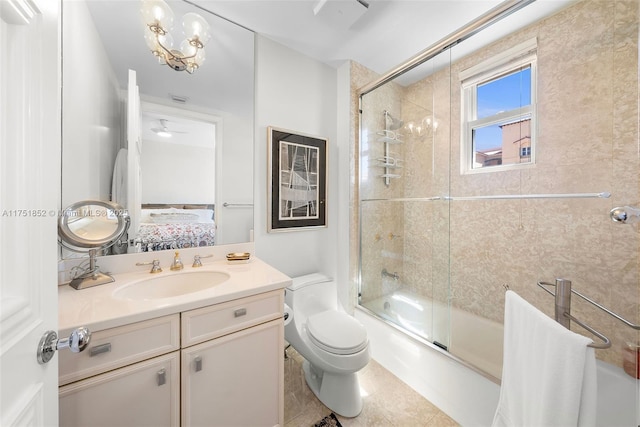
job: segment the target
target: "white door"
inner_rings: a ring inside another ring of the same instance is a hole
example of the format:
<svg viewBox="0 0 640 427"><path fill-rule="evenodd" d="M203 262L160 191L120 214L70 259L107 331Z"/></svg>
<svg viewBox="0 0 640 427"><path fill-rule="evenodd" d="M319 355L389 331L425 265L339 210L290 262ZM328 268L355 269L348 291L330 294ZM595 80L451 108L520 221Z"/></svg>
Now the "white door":
<svg viewBox="0 0 640 427"><path fill-rule="evenodd" d="M128 234L130 238L134 238L138 230L140 220L142 199L141 170L141 160L142 144L140 123L141 119L140 99L136 76L136 71L129 69L128 74L127 115L127 144L128 154L127 165L128 169L127 174L127 206L125 206L130 216L130 228Z"/></svg>
<svg viewBox="0 0 640 427"><path fill-rule="evenodd" d="M39 340L46 330L57 330L57 220L60 197L60 57L59 2L48 0L0 0L0 388L0 425L58 425L57 374L57 356L49 364L39 365L36 355Z"/></svg>

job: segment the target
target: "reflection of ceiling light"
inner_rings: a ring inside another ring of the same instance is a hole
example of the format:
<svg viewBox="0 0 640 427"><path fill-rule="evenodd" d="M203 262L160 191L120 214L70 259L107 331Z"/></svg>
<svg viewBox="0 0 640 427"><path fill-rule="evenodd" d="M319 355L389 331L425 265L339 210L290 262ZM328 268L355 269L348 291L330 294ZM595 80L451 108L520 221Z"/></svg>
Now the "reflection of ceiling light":
<svg viewBox="0 0 640 427"><path fill-rule="evenodd" d="M205 52L204 47L210 38L209 25L205 19L193 12L185 14L182 22L185 38L180 45L180 49L173 49L173 39L170 33L173 24L174 14L170 7L162 0L143 0L141 11L146 28L145 33L145 40L152 53L156 56L160 64L167 65L177 71L186 71L191 74L201 66L205 59Z"/></svg>
<svg viewBox="0 0 640 427"><path fill-rule="evenodd" d="M419 136L417 137L426 136L430 136L434 134L437 130L439 123L435 119L430 116L426 116L421 120L417 122L412 121L408 122L405 128L410 135Z"/></svg>
<svg viewBox="0 0 640 427"><path fill-rule="evenodd" d="M166 131L157 131L156 134L161 137L168 138L172 137L172 134L170 132Z"/></svg>

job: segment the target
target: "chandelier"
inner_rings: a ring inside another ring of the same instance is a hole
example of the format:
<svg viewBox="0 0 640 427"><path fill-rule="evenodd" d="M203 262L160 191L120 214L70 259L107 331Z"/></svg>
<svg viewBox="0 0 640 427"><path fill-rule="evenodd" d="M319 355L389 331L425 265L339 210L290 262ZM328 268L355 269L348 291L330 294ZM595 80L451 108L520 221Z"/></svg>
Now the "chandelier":
<svg viewBox="0 0 640 427"><path fill-rule="evenodd" d="M186 71L191 74L201 66L205 59L205 45L210 39L209 25L206 20L196 13L191 12L184 15L182 19L182 25L185 38L181 43L178 50L173 48L173 38L170 33L173 27L174 15L168 4L162 0L143 0L141 10L143 21L145 25L144 37L147 45L160 64L169 66L176 71Z"/></svg>

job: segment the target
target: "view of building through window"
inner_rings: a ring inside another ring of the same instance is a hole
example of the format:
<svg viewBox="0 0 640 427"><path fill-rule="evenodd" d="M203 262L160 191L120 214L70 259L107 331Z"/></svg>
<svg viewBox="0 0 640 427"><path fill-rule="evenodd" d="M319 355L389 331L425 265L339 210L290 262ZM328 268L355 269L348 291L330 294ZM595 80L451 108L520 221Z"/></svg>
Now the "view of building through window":
<svg viewBox="0 0 640 427"><path fill-rule="evenodd" d="M476 109L475 126L472 126L473 162L473 168L524 163L531 163L531 115L529 111L523 111L523 107L531 107L531 67L527 65L500 77L476 85Z"/></svg>
<svg viewBox="0 0 640 427"><path fill-rule="evenodd" d="M490 127L491 129L483 128L474 130L474 141L478 138L485 137L487 141L491 141L491 148L481 149L475 148L474 167L481 167L508 164L527 163L531 162L531 118L501 125L495 125ZM493 134L491 140L482 132L487 130Z"/></svg>

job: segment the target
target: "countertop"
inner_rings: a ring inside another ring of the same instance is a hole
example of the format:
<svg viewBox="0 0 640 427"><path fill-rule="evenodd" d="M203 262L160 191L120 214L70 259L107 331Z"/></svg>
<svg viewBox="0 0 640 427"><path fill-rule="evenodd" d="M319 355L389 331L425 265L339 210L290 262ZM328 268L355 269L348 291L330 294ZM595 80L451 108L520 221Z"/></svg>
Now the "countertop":
<svg viewBox="0 0 640 427"><path fill-rule="evenodd" d="M253 256L249 263L231 265L225 260L209 261L203 260L203 266L196 269L186 264L184 270L176 272L167 269L156 276L178 274L195 270L200 271L221 271L229 274L230 278L223 283L201 291L170 298L151 300L135 300L118 298L113 296L116 290L136 281L152 277L148 270L114 274L115 282L80 290L76 290L67 285L60 286L58 292L59 318L59 336L68 336L74 328L84 326L93 332L189 310L275 290L283 289L291 284L291 278Z"/></svg>

